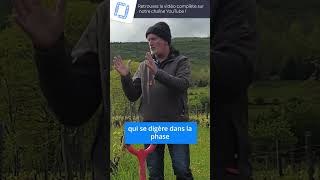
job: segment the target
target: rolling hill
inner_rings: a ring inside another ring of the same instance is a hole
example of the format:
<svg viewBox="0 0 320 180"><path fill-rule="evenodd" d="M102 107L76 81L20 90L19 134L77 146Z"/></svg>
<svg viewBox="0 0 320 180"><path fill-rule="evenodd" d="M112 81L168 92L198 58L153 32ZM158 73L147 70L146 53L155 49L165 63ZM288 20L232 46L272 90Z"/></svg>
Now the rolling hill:
<svg viewBox="0 0 320 180"><path fill-rule="evenodd" d="M180 53L188 57L193 65L198 66L205 66L209 67L210 57L210 39L208 38L174 38L172 41L173 46L178 50L180 51ZM120 55L125 59L130 59L140 61L144 60L145 53L148 51L148 46L146 42L127 42L123 43L111 43L111 57L114 57L116 55Z"/></svg>

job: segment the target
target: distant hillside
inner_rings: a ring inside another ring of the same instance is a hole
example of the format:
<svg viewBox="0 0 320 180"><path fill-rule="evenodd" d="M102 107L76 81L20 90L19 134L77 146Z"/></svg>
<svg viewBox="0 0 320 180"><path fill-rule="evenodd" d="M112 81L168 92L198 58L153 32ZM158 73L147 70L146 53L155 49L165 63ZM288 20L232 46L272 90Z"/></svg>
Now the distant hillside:
<svg viewBox="0 0 320 180"><path fill-rule="evenodd" d="M181 54L187 56L191 62L191 66L192 72L191 74L192 78L192 84L201 87L203 87L210 83L210 65L209 67L210 59L210 38L189 38L183 37L185 38L175 38L172 40L172 44L176 49L180 51ZM148 50L148 46L147 42L131 42L121 43L111 43L111 62L114 56L119 55L124 59L129 59L137 61L144 61L145 54Z"/></svg>
<svg viewBox="0 0 320 180"><path fill-rule="evenodd" d="M198 66L208 65L210 61L210 39L208 38L174 38L172 41L173 46L178 50L180 51L180 53L188 57L193 65L200 65ZM111 46L111 57L114 57L116 55L120 55L125 59L131 59L140 61L144 60L145 53L148 51L148 46L147 42L127 42L125 43L112 43Z"/></svg>
<svg viewBox="0 0 320 180"><path fill-rule="evenodd" d="M277 79L288 80L303 80L308 78L314 71L315 67L312 62L313 57L317 57L320 56L320 10L320 0L307 0L303 1L299 0L257 0L257 28L259 35L259 42L257 59L255 62L255 79L258 80ZM295 75L297 71L302 75Z"/></svg>

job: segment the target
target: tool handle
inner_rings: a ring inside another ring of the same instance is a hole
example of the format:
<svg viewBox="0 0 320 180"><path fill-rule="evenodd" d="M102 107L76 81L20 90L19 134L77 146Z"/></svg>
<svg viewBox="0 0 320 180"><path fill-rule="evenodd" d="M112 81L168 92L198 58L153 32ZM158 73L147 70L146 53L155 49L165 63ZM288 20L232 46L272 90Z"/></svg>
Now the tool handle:
<svg viewBox="0 0 320 180"><path fill-rule="evenodd" d="M132 154L136 156L138 156L137 157L139 161L139 170L140 180L146 180L146 173L145 166L146 158L148 155L149 154L155 150L156 146L157 145L148 145L150 146L146 149L140 149L139 151L135 149L132 145L125 145L128 151Z"/></svg>

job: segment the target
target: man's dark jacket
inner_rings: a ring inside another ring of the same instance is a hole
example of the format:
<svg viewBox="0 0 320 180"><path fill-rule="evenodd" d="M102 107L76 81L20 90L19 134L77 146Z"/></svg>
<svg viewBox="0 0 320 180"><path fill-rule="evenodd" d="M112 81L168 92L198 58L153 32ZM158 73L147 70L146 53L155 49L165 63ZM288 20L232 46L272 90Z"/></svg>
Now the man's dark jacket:
<svg viewBox="0 0 320 180"><path fill-rule="evenodd" d="M187 89L189 88L191 79L191 71L189 61L186 56L178 55L174 55L172 52L165 61L159 63L157 72L154 77L154 85L149 86L148 82L153 79L148 79L148 69L145 63L145 61L141 62L135 74L132 78L130 74L121 77L123 90L130 101L136 101L139 97L140 99L139 113L144 121L188 121L187 102Z"/></svg>

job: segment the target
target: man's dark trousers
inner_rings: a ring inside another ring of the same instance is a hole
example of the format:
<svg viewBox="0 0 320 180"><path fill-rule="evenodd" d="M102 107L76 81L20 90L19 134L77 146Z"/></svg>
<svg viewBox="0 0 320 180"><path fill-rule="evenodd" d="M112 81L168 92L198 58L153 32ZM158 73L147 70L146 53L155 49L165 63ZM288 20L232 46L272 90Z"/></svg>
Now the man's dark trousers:
<svg viewBox="0 0 320 180"><path fill-rule="evenodd" d="M190 168L189 169L190 163L190 158L189 145L187 144L168 144L169 153L171 157L173 169L175 174L177 178L177 180L193 180L193 177ZM158 144L154 152L150 153L147 158L147 164L149 172L149 180L164 180L164 153L165 145L163 144ZM145 145L145 149L146 148L150 145Z"/></svg>

